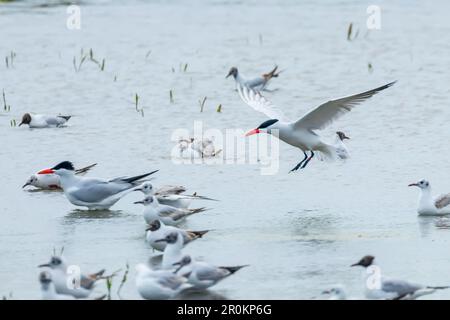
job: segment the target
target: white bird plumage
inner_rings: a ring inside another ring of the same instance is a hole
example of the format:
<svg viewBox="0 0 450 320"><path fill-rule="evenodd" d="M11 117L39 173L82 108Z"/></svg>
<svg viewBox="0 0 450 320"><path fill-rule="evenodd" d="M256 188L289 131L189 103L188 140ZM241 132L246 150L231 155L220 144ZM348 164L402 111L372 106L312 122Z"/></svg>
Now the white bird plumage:
<svg viewBox="0 0 450 320"><path fill-rule="evenodd" d="M420 193L418 206L417 211L419 215L431 215L429 216L438 215L446 215L450 214L450 193L441 195L437 197L433 197L431 190L431 185L427 180L423 179L416 183L409 184L409 186L415 186L420 188Z"/></svg>
<svg viewBox="0 0 450 320"><path fill-rule="evenodd" d="M245 134L250 135L265 132L269 134L274 134L283 141L302 150L305 158L290 171L294 171L305 167L314 156L314 151L318 151L322 159L336 159L338 156L336 147L324 142L321 138L315 131L323 129L330 125L331 123L350 111L357 105L368 99L379 92L392 86L396 82L392 82L380 87L361 93L346 97L328 101L319 106L306 114L301 118L295 121L291 121L287 120L282 111L274 105L257 91L252 90L245 86L238 85L238 91L241 98L245 103L257 111L262 112L271 119L264 122L258 127ZM310 157L307 155L306 151L311 151Z"/></svg>

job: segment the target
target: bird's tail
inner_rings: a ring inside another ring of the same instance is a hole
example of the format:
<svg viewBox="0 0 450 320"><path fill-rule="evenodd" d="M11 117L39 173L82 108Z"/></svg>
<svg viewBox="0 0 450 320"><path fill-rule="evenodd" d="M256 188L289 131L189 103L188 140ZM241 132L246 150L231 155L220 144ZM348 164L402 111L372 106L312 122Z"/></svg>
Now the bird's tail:
<svg viewBox="0 0 450 320"><path fill-rule="evenodd" d="M449 289L450 287L450 286L428 286L425 288L430 289L438 290Z"/></svg>
<svg viewBox="0 0 450 320"><path fill-rule="evenodd" d="M322 161L333 161L337 159L338 157L338 151L336 147L335 146L323 143L324 144L321 144L317 150L318 152L318 158Z"/></svg>
<svg viewBox="0 0 450 320"><path fill-rule="evenodd" d="M188 233L192 234L194 238L202 238L203 236L204 235L210 231L211 230L203 230L199 231L188 231Z"/></svg>
<svg viewBox="0 0 450 320"><path fill-rule="evenodd" d="M98 164L96 163L93 164L79 169L77 169L75 170L75 174L82 175L86 173L92 168Z"/></svg>
<svg viewBox="0 0 450 320"><path fill-rule="evenodd" d="M264 74L263 75L263 76L265 79L267 81L274 77L278 77L280 73L281 72L276 73L276 72L278 68L278 66L275 66L273 70L268 73Z"/></svg>
<svg viewBox="0 0 450 320"><path fill-rule="evenodd" d="M121 179L126 182L131 183L142 179L159 171L160 170L154 170L156 171L152 171L152 172L137 176L126 178Z"/></svg>
<svg viewBox="0 0 450 320"><path fill-rule="evenodd" d="M243 265L239 266L223 266L219 268L225 269L231 273L229 274L232 274L245 267L250 266L248 265Z"/></svg>
<svg viewBox="0 0 450 320"><path fill-rule="evenodd" d="M71 118L71 116L67 116L59 115L57 116L64 119L67 121Z"/></svg>
<svg viewBox="0 0 450 320"><path fill-rule="evenodd" d="M209 209L205 208L206 207L200 207L202 208L198 208L190 209L190 211L189 215L195 214L196 213L203 212Z"/></svg>

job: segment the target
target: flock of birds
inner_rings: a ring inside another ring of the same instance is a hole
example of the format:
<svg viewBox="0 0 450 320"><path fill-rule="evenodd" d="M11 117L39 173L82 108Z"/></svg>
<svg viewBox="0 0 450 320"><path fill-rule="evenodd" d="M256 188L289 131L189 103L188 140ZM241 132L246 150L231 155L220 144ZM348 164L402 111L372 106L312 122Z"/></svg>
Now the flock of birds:
<svg viewBox="0 0 450 320"><path fill-rule="evenodd" d="M136 266L136 288L143 299L172 299L185 290L206 290L246 266L216 266L182 253L184 246L206 234L209 230L184 230L178 227L179 223L196 213L203 212L206 208L189 208L193 200L217 201L217 200L196 194L187 195L185 187L168 185L158 188L153 187L149 177L157 172L157 170L135 176L108 179L94 178L86 175L96 164L77 169L68 161L64 161L51 168L42 170L31 176L22 187L33 186L40 189L61 189L68 201L76 206L86 207L90 210L108 209L130 192L142 192L145 199L135 202L144 206L142 214L147 225L146 240L154 250L163 252L161 264L156 267L146 263L141 263ZM267 90L267 86L272 79L279 76L278 67L259 77L249 79L240 74L237 68L232 67L227 76L235 79L237 91L243 102L255 110L264 114L269 118L254 129L248 132L246 136L264 133L274 135L288 144L301 150L304 156L290 172L304 169L316 155L321 160L347 159L350 155L344 141L350 138L342 131L336 132L334 143L329 143L317 133L360 104L378 93L392 86L394 82L354 95L328 101L313 109L298 120L287 120L282 111L260 93ZM49 262L39 266L47 268L39 275L43 299L88 299L97 281L105 279L104 270L93 274L82 274L77 284L72 287L68 286L68 264L62 256L53 254ZM411 299L448 287L432 287L416 285L405 281L386 279L382 278L378 287L366 290L366 297L373 299ZM424 180L409 185L419 187L421 191L418 211L419 215L436 215L450 213L450 193L433 199L429 182ZM50 116L26 113L19 125L27 125L32 128L64 127L71 116ZM180 155L187 151L194 151L201 156L216 156L221 150L214 149L212 141L197 141L192 138L179 140ZM332 299L347 299L343 286L336 286L326 291ZM366 256L354 265L368 268L374 264L374 257Z"/></svg>

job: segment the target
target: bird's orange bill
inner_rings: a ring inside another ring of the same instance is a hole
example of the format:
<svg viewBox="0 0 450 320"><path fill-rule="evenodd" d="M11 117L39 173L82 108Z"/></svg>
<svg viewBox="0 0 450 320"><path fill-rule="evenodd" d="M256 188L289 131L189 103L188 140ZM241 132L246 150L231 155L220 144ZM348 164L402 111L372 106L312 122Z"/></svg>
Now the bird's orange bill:
<svg viewBox="0 0 450 320"><path fill-rule="evenodd" d="M245 134L245 136L249 136L251 135L260 133L260 130L258 129L254 129L250 131Z"/></svg>
<svg viewBox="0 0 450 320"><path fill-rule="evenodd" d="M52 174L55 172L51 169L46 169L39 171L38 174Z"/></svg>

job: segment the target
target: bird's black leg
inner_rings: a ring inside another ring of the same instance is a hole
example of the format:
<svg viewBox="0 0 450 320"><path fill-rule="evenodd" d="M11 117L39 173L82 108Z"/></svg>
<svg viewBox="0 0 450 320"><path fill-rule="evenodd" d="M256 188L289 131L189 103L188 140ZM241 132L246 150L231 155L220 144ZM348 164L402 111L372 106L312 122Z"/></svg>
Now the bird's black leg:
<svg viewBox="0 0 450 320"><path fill-rule="evenodd" d="M307 153L304 151L303 150L304 154L304 159L300 162L291 170L289 171L292 172L298 170L307 159L308 157Z"/></svg>
<svg viewBox="0 0 450 320"><path fill-rule="evenodd" d="M301 167L301 169L305 168L306 166L314 156L315 155L313 151L311 149L311 156L305 161Z"/></svg>

